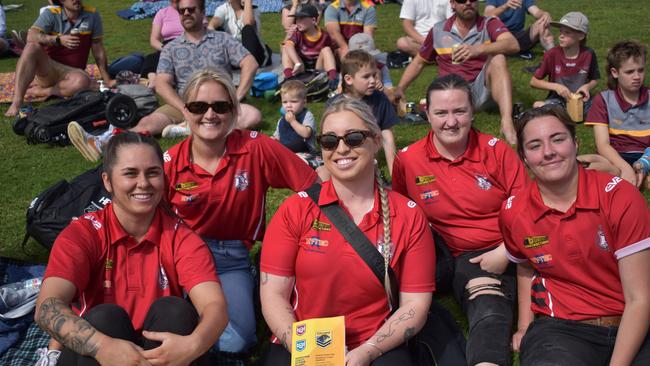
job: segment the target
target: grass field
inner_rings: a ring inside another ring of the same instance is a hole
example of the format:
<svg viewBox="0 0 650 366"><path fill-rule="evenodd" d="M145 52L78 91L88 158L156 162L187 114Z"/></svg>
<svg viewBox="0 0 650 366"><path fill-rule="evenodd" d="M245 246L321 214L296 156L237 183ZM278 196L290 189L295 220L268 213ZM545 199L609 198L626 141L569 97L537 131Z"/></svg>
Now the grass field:
<svg viewBox="0 0 650 366"><path fill-rule="evenodd" d="M35 242L30 241L23 252L19 246L24 234L24 214L30 200L39 192L62 178L70 179L92 166L81 157L73 147L51 147L43 145L27 145L24 138L14 134L11 129L12 120L0 116L0 154L5 157L0 159L0 237L0 255L37 261L46 261L47 252ZM558 19L567 11L580 10L590 18L591 31L588 38L588 45L595 49L601 66L602 78L597 91L604 87L606 76L604 67L607 48L618 40L628 38L649 41L650 27L646 18L650 8L649 1L613 0L538 0L537 4ZM103 16L105 33L105 45L110 60L133 52L150 53L151 49L148 42L151 20L127 21L117 17L114 13L131 5L134 1L122 0L87 0L86 4L97 7ZM530 75L522 72L521 67L534 65L541 60L541 49L535 48L535 60L526 61L516 58L509 58L509 65L512 76L514 100L523 102L528 108L533 101L544 97L545 92L531 89L528 85ZM375 37L378 48L384 50L395 50L394 42L402 33L399 17L399 4L386 4L378 7L378 29ZM8 29L27 29L35 19L39 9L46 1L29 0L25 1L4 1L24 4L21 9L7 13ZM262 14L264 40L277 52L283 36L279 14ZM279 103L272 104L262 99L251 99L251 103L260 108L264 117L262 131L270 135L279 116ZM429 126L397 126L394 131L398 148L404 147L425 135ZM408 101L416 101L423 97L425 89L436 74L436 66L431 66L426 69L407 91ZM494 113L481 113L476 116L475 125L484 132L498 134L499 115ZM595 152L591 129L580 125L578 131L581 152ZM284 190L273 190L268 194L269 219L288 192ZM14 71L17 59L13 58L0 59L0 72ZM308 106L318 118L324 109L322 103ZM391 70L394 83L398 82L403 70ZM160 140L164 148L172 146L179 140ZM8 105L0 105L0 113L4 113ZM443 302L453 308L447 297Z"/></svg>

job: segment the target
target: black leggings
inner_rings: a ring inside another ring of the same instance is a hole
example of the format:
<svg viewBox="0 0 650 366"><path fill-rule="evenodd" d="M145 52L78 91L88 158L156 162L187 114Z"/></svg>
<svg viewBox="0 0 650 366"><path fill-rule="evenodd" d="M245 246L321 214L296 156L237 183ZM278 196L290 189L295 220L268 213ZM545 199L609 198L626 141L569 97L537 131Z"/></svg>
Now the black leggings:
<svg viewBox="0 0 650 366"><path fill-rule="evenodd" d="M255 27L251 25L247 25L242 28L242 43L245 48L253 55L257 62L260 67L264 67L270 65L272 61L271 59L272 51L268 45L263 44L257 34Z"/></svg>
<svg viewBox="0 0 650 366"><path fill-rule="evenodd" d="M190 335L198 323L198 315L192 305L181 297L161 297L152 304L145 318L143 325L144 330L160 332L169 332L181 335ZM136 332L128 315L122 307L114 304L102 304L92 308L84 317L94 328L110 337L131 341L146 350L158 347L162 342L149 340L143 337ZM93 358L80 355L66 347L62 353L57 365L64 366L95 366L100 364ZM196 365L210 365L209 356L207 352L192 364Z"/></svg>
<svg viewBox="0 0 650 366"><path fill-rule="evenodd" d="M385 353L381 356L371 362L371 366L393 366L397 365L402 366L414 366L408 350L404 345L398 347ZM291 365L291 354L283 346L276 344L271 344L266 354L262 363L262 366L287 366Z"/></svg>

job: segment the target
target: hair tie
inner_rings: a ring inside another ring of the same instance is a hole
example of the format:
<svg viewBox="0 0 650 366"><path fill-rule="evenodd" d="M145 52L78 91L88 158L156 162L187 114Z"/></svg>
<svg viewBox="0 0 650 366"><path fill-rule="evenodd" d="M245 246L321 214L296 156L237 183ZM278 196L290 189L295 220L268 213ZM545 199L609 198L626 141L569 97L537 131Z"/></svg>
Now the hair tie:
<svg viewBox="0 0 650 366"><path fill-rule="evenodd" d="M143 137L152 137L150 131L144 130L146 131L137 132L126 130L121 128L115 127L112 132L113 137L114 136L124 133L132 132L137 134Z"/></svg>

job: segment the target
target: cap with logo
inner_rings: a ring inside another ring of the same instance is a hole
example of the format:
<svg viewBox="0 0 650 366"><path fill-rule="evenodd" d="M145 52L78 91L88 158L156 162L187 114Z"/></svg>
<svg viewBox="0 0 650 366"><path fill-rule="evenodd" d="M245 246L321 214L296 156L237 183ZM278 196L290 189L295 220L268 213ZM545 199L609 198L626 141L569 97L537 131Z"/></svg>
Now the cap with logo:
<svg viewBox="0 0 650 366"><path fill-rule="evenodd" d="M304 4L300 6L299 6L294 15L289 15L290 17L292 16L297 18L301 18L308 17L317 18L319 15L317 8L310 4Z"/></svg>
<svg viewBox="0 0 650 366"><path fill-rule="evenodd" d="M560 27L564 26L583 33L587 34L589 30L589 22L587 16L580 12L569 12L562 17L559 21L554 21L550 22L551 26Z"/></svg>

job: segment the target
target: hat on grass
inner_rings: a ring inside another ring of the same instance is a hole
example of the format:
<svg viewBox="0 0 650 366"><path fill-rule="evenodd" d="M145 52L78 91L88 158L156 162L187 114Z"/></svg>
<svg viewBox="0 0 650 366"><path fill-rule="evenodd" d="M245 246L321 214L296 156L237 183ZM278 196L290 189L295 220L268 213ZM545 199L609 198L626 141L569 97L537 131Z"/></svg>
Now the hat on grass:
<svg viewBox="0 0 650 366"><path fill-rule="evenodd" d="M554 21L550 22L551 26L560 27L564 26L583 33L587 34L589 30L589 22L587 17L583 13L579 12L569 12L562 17L559 21Z"/></svg>
<svg viewBox="0 0 650 366"><path fill-rule="evenodd" d="M378 50L375 46L373 38L369 35L365 33L357 33L350 38L348 42L348 46L350 51L357 50L362 50L368 53L375 58L375 59L383 64L386 64L387 54Z"/></svg>

